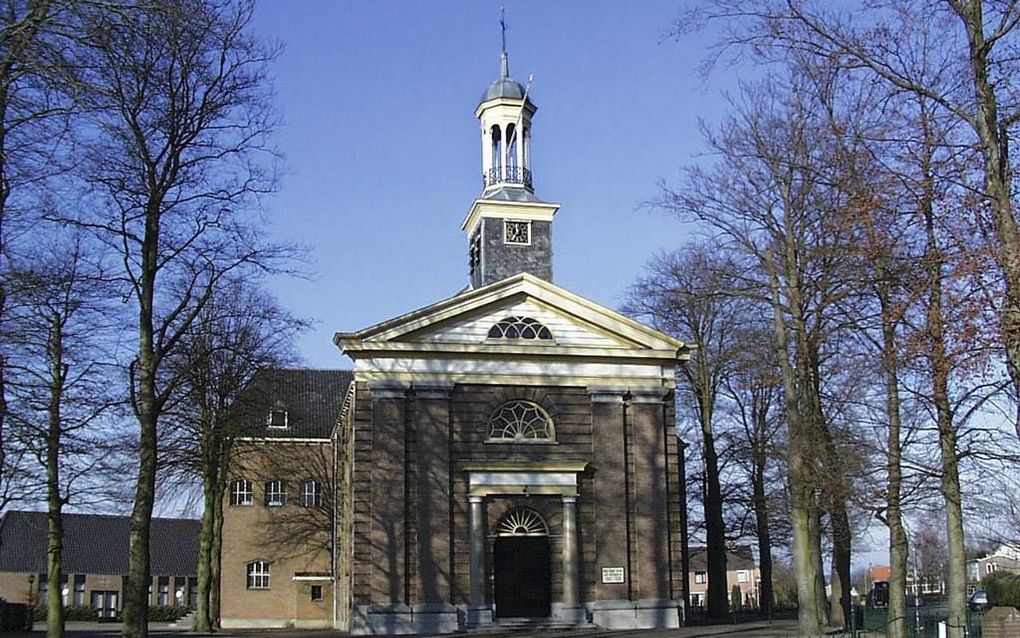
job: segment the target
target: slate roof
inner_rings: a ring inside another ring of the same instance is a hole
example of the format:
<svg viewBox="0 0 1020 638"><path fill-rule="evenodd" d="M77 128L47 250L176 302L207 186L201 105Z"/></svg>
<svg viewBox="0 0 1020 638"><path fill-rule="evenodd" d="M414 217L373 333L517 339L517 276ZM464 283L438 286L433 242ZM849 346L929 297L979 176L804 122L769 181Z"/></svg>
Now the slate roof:
<svg viewBox="0 0 1020 638"><path fill-rule="evenodd" d="M756 568L753 558L752 552L750 546L737 546L726 551L727 561L727 571L748 569L746 570L752 570ZM690 547L689 566L690 571L707 571L707 548L703 547Z"/></svg>
<svg viewBox="0 0 1020 638"><path fill-rule="evenodd" d="M259 372L239 402L247 420L246 435L271 438L319 438L328 439L337 420L349 385L353 380L353 370L291 369L279 368ZM287 412L287 428L268 428L267 419L271 410L283 410Z"/></svg>
<svg viewBox="0 0 1020 638"><path fill-rule="evenodd" d="M128 573L129 518L125 516L64 513L62 517L64 528L63 568L66 573L120 575ZM7 511L0 523L0 572L46 573L47 514L43 512L19 511ZM198 550L201 521L192 519L153 518L150 539L150 568L153 576L196 576Z"/></svg>

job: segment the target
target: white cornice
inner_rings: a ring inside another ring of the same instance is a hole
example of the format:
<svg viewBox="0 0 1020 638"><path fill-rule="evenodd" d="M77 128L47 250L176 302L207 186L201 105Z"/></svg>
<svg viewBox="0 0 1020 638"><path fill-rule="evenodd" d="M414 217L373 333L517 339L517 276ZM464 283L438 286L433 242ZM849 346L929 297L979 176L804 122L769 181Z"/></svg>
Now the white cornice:
<svg viewBox="0 0 1020 638"><path fill-rule="evenodd" d="M487 217L551 222L560 206L556 203L540 202L522 202L486 199L479 198L474 201L461 226L462 230L469 235L473 233L481 219Z"/></svg>

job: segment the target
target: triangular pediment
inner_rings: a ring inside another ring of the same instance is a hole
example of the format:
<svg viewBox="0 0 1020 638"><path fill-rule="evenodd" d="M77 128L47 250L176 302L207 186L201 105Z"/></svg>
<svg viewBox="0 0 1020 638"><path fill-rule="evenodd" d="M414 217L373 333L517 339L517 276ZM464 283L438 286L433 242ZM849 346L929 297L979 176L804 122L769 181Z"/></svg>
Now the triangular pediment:
<svg viewBox="0 0 1020 638"><path fill-rule="evenodd" d="M338 333L335 342L354 357L360 351L381 349L438 349L467 352L530 348L548 355L562 354L615 355L630 351L632 356L642 353L679 358L688 350L685 343L529 274L523 273L481 288L467 291L453 297L354 333ZM548 339L494 338L489 332L495 324L525 316L548 330Z"/></svg>

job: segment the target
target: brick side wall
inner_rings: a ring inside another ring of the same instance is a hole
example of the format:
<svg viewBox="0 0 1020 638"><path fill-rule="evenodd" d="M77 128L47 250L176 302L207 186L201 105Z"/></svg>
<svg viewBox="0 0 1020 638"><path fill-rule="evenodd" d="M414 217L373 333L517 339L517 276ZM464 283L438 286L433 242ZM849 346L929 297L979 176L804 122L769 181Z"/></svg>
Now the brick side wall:
<svg viewBox="0 0 1020 638"><path fill-rule="evenodd" d="M330 573L331 538L328 512L332 508L331 493L332 446L328 440L315 443L241 443L235 452L231 480L243 478L253 482L254 496L251 506L231 506L229 484L224 507L221 601L223 621L244 620L290 622L328 622L332 613L332 585L328 582L311 583L323 586L326 603L310 604L310 583L292 580L296 574L309 572ZM270 589L247 589L247 564L257 560L270 562ZM301 483L310 477L321 482L324 501L321 508L304 508L299 505ZM281 507L267 507L264 501L264 482L277 478L287 480L287 504Z"/></svg>

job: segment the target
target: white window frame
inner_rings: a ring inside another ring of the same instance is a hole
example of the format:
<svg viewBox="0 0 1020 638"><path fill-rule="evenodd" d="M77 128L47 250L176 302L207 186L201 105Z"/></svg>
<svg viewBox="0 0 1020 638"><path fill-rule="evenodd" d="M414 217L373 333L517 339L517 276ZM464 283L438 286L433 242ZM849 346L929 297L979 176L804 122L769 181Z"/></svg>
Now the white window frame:
<svg viewBox="0 0 1020 638"><path fill-rule="evenodd" d="M737 570L737 583L750 583L750 570Z"/></svg>
<svg viewBox="0 0 1020 638"><path fill-rule="evenodd" d="M266 589L270 589L270 564L265 561L254 561L246 564L246 581L247 589L253 590Z"/></svg>
<svg viewBox="0 0 1020 638"><path fill-rule="evenodd" d="M324 599L324 589L322 585L310 585L310 602L322 602ZM319 594L316 597L316 591Z"/></svg>
<svg viewBox="0 0 1020 638"><path fill-rule="evenodd" d="M304 480L301 487L300 502L302 507L310 508L319 507L321 504L321 486L319 482L313 479Z"/></svg>
<svg viewBox="0 0 1020 638"><path fill-rule="evenodd" d="M265 505L268 507L282 507L286 505L286 482L279 479L275 479L266 482L264 487L265 489Z"/></svg>
<svg viewBox="0 0 1020 638"><path fill-rule="evenodd" d="M271 429L287 429L289 425L289 415L286 409L271 409L267 415L267 427ZM283 414L283 425L274 424L274 414Z"/></svg>
<svg viewBox="0 0 1020 638"><path fill-rule="evenodd" d="M694 578L696 584L707 584L707 571L695 571Z"/></svg>
<svg viewBox="0 0 1020 638"><path fill-rule="evenodd" d="M532 224L530 220L508 219L504 219L503 227L504 243L505 245L526 246L530 246L532 243ZM510 224L524 224L527 232L527 241L523 242L517 241L510 241L508 237L508 228Z"/></svg>
<svg viewBox="0 0 1020 638"><path fill-rule="evenodd" d="M245 479L239 479L232 482L231 491L231 498L230 502L231 506L251 506L253 503L253 488L251 482Z"/></svg>

